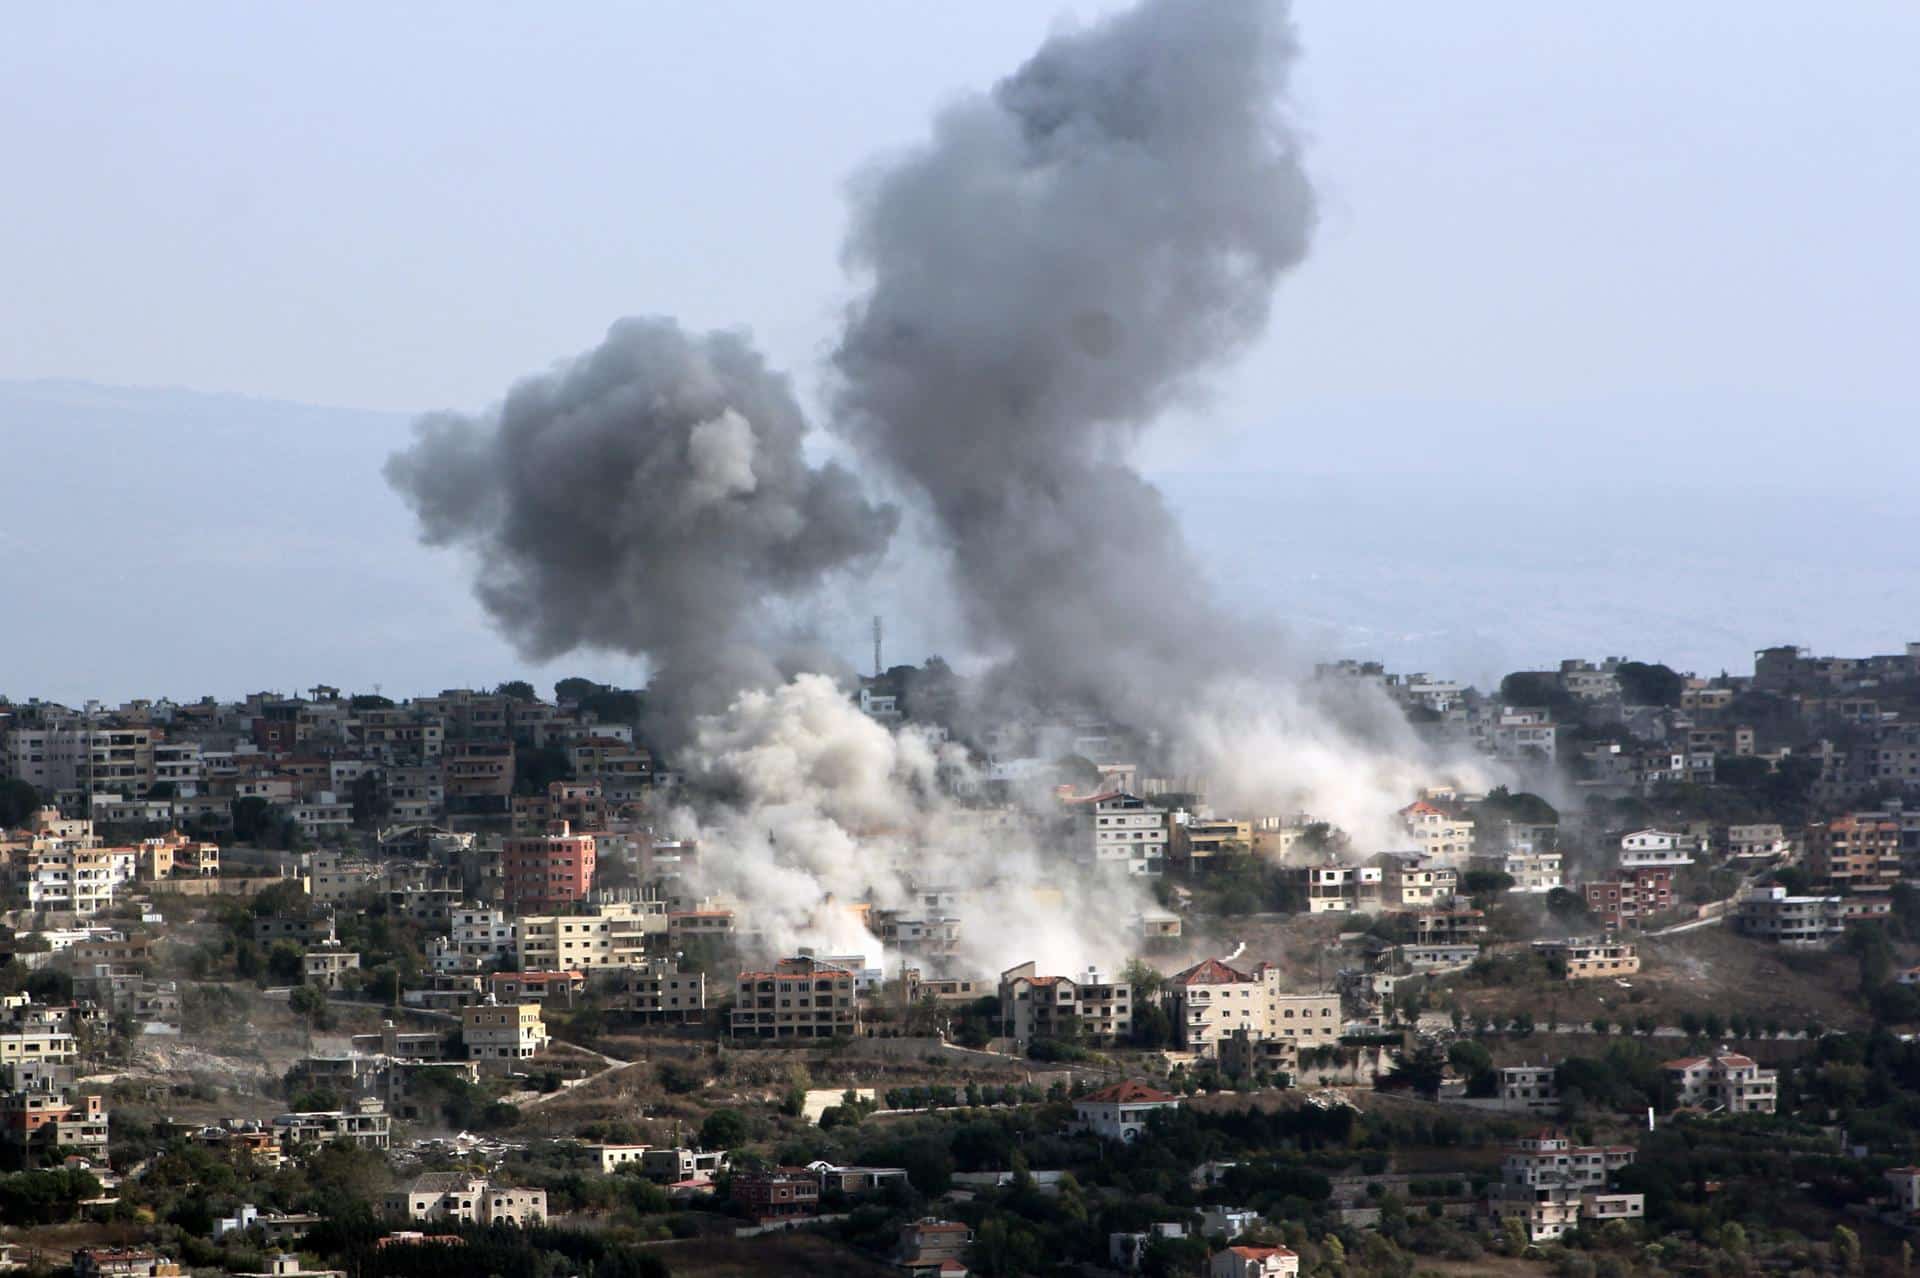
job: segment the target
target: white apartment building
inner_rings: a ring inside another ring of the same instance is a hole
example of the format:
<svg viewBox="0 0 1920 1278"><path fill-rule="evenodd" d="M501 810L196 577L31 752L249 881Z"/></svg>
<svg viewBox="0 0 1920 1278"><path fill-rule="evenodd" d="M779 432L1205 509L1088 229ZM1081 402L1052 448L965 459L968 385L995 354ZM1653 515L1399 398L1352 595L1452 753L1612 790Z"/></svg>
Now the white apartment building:
<svg viewBox="0 0 1920 1278"><path fill-rule="evenodd" d="M1301 1047L1336 1045L1342 1030L1339 997L1333 994L1299 994L1282 992L1279 968L1263 963L1250 972L1237 970L1218 960L1208 959L1173 976L1168 983L1166 1001L1179 1046L1204 1056L1213 1055L1219 1042L1231 1032L1244 1029L1253 1041L1282 1037L1296 1039Z"/></svg>
<svg viewBox="0 0 1920 1278"><path fill-rule="evenodd" d="M1083 828L1089 837L1081 853L1096 865L1122 867L1134 875L1157 875L1163 872L1169 839L1168 813L1127 792L1111 791L1084 800Z"/></svg>
<svg viewBox="0 0 1920 1278"><path fill-rule="evenodd" d="M1646 829L1627 834L1622 838L1619 865L1622 870L1655 867L1675 867L1693 864L1693 840L1689 835L1654 829Z"/></svg>
<svg viewBox="0 0 1920 1278"><path fill-rule="evenodd" d="M1473 871L1504 873L1513 880L1513 891L1542 894L1564 886L1562 854L1558 851L1542 852L1523 846L1503 852L1475 855L1467 862Z"/></svg>
<svg viewBox="0 0 1920 1278"><path fill-rule="evenodd" d="M331 790L318 791L310 800L291 805L288 815L310 839L320 840L330 836L345 836L352 828L352 804Z"/></svg>
<svg viewBox="0 0 1920 1278"><path fill-rule="evenodd" d="M516 922L497 909L469 907L454 910L445 944L436 948L433 961L436 972L476 971L518 951Z"/></svg>
<svg viewBox="0 0 1920 1278"><path fill-rule="evenodd" d="M1538 709L1503 707L1490 726L1488 741L1495 756L1507 760L1520 760L1535 756L1551 763L1557 753L1557 728L1547 711Z"/></svg>
<svg viewBox="0 0 1920 1278"><path fill-rule="evenodd" d="M515 951L524 970L559 971L633 966L645 962L649 938L668 931L669 915L664 901L610 902L578 915L521 915L516 921Z"/></svg>
<svg viewBox="0 0 1920 1278"><path fill-rule="evenodd" d="M16 907L38 912L68 913L83 919L111 909L117 893L137 876L138 854L134 848L105 848L60 840L36 840L35 849L27 853L16 872L13 891ZM83 842L93 844L90 836Z"/></svg>
<svg viewBox="0 0 1920 1278"><path fill-rule="evenodd" d="M443 1221L482 1225L504 1223L524 1227L542 1224L547 1220L547 1193L543 1190L497 1186L482 1178L457 1171L420 1174L403 1190L386 1197L386 1214L415 1222Z"/></svg>
<svg viewBox="0 0 1920 1278"><path fill-rule="evenodd" d="M1474 821L1452 815L1443 808L1424 799L1401 810L1400 814L1405 830L1414 842L1428 857L1457 866L1473 852Z"/></svg>
<svg viewBox="0 0 1920 1278"><path fill-rule="evenodd" d="M1178 1109L1182 1102L1178 1096L1129 1080L1090 1093L1074 1102L1076 1118L1085 1129L1102 1138L1127 1143L1137 1140L1147 1129L1152 1113Z"/></svg>
<svg viewBox="0 0 1920 1278"><path fill-rule="evenodd" d="M1708 1056L1681 1058L1665 1062L1663 1068L1674 1085L1680 1105L1699 1106L1734 1114L1775 1112L1778 1093L1778 1071L1761 1069L1751 1057L1723 1050Z"/></svg>
<svg viewBox="0 0 1920 1278"><path fill-rule="evenodd" d="M1577 1227L1583 1218L1597 1220L1638 1218L1644 1216L1644 1195L1607 1192L1606 1185L1613 1172L1634 1162L1633 1146L1575 1146L1556 1132L1544 1130L1518 1142L1502 1164L1502 1181L1489 1188L1489 1210L1496 1219L1516 1218L1522 1222L1531 1241L1555 1240Z"/></svg>

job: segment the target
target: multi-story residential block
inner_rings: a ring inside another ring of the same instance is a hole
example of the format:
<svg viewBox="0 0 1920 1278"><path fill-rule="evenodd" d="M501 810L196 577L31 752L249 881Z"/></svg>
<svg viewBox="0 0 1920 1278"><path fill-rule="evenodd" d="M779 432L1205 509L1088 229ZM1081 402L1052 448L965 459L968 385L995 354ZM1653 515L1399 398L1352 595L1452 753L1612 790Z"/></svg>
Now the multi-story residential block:
<svg viewBox="0 0 1920 1278"><path fill-rule="evenodd" d="M666 936L669 915L663 902L608 902L582 914L524 915L517 920L516 951L523 967L544 969L575 968L586 970L629 966L646 961L652 940Z"/></svg>
<svg viewBox="0 0 1920 1278"><path fill-rule="evenodd" d="M1629 833L1622 837L1618 865L1623 870L1649 868L1673 868L1693 864L1694 840L1684 833L1647 829Z"/></svg>
<svg viewBox="0 0 1920 1278"><path fill-rule="evenodd" d="M623 738L597 735L568 744L568 753L576 778L591 779L612 801L627 802L642 798L656 781L655 762L650 751Z"/></svg>
<svg viewBox="0 0 1920 1278"><path fill-rule="evenodd" d="M509 912L522 913L563 908L585 899L592 887L596 858L596 843L594 835L574 833L565 821L554 823L544 834L509 837L504 843L500 861L502 895Z"/></svg>
<svg viewBox="0 0 1920 1278"><path fill-rule="evenodd" d="M909 1275L919 1278L941 1278L965 1269L963 1258L974 1237L972 1230L963 1223L924 1217L901 1226L894 1254L896 1264Z"/></svg>
<svg viewBox="0 0 1920 1278"><path fill-rule="evenodd" d="M556 822L565 821L572 829L587 832L598 832L608 830L610 810L599 781L552 781L543 795L515 796L512 802L512 832L516 834L535 834L545 831Z"/></svg>
<svg viewBox="0 0 1920 1278"><path fill-rule="evenodd" d="M1299 1067L1299 1042L1296 1038L1275 1036L1257 1037L1250 1027L1237 1027L1221 1035L1214 1046L1215 1057L1222 1072L1230 1078L1239 1079L1261 1074L1295 1076Z"/></svg>
<svg viewBox="0 0 1920 1278"><path fill-rule="evenodd" d="M494 1185L486 1179L461 1172L437 1172L418 1175L402 1190L387 1196L384 1205L389 1216L416 1222L438 1221L477 1225L507 1224L524 1227L542 1224L547 1220L547 1191Z"/></svg>
<svg viewBox="0 0 1920 1278"><path fill-rule="evenodd" d="M1566 980L1593 979L1628 975L1640 971L1640 962L1635 944L1608 937L1539 941L1533 943L1534 950L1548 959L1564 964Z"/></svg>
<svg viewBox="0 0 1920 1278"><path fill-rule="evenodd" d="M15 860L13 872L13 905L19 909L89 918L111 909L119 892L135 879L139 858L136 849L93 846L62 840L40 840L38 846Z"/></svg>
<svg viewBox="0 0 1920 1278"><path fill-rule="evenodd" d="M445 745L445 726L442 719L415 706L359 710L356 733L367 758L384 764L417 766L442 757Z"/></svg>
<svg viewBox="0 0 1920 1278"><path fill-rule="evenodd" d="M1390 909L1415 910L1447 905L1456 894L1459 875L1455 868L1418 852L1391 851L1377 854L1370 862L1381 871L1381 896L1383 907Z"/></svg>
<svg viewBox="0 0 1920 1278"><path fill-rule="evenodd" d="M1674 1086L1678 1103L1687 1106L1698 1106L1734 1114L1775 1112L1778 1093L1778 1071L1762 1069L1751 1057L1722 1050L1711 1055L1681 1058L1664 1062L1663 1069Z"/></svg>
<svg viewBox="0 0 1920 1278"><path fill-rule="evenodd" d="M1283 993L1279 969L1263 962L1251 972L1241 971L1211 958L1170 977L1165 998L1178 1043L1184 1049L1210 1056L1225 1034L1245 1028L1254 1039L1284 1037L1297 1039L1302 1047L1336 1045L1342 1030L1338 995Z"/></svg>
<svg viewBox="0 0 1920 1278"><path fill-rule="evenodd" d="M298 915L276 915L257 917L252 921L252 936L256 944L269 945L280 940L287 940L306 949L336 941L335 917L331 910L321 909Z"/></svg>
<svg viewBox="0 0 1920 1278"><path fill-rule="evenodd" d="M1550 762L1556 757L1558 729L1545 709L1516 707L1502 707L1494 717L1488 728L1487 740L1493 754L1498 758L1515 761L1533 759Z"/></svg>
<svg viewBox="0 0 1920 1278"><path fill-rule="evenodd" d="M733 1201L743 1207L750 1218L758 1222L774 1221L816 1215L819 1210L821 1187L818 1177L806 1169L781 1167L762 1171L736 1171L732 1177L731 1194Z"/></svg>
<svg viewBox="0 0 1920 1278"><path fill-rule="evenodd" d="M551 971L522 970L492 973L485 978L487 993L493 1001L503 1004L531 1003L569 1006L586 991L587 981L584 973L576 969Z"/></svg>
<svg viewBox="0 0 1920 1278"><path fill-rule="evenodd" d="M781 960L770 970L740 972L736 985L735 1003L730 1020L730 1034L737 1039L831 1038L858 1034L860 1023L854 973L807 956Z"/></svg>
<svg viewBox="0 0 1920 1278"><path fill-rule="evenodd" d="M730 944L735 932L735 915L731 909L704 908L703 909L672 911L668 914L667 943L669 949L681 950L692 944L702 942L721 945Z"/></svg>
<svg viewBox="0 0 1920 1278"><path fill-rule="evenodd" d="M1074 801L1079 811L1083 840L1080 858L1095 865L1123 868L1130 874L1152 876L1163 872L1169 843L1169 822L1167 812L1134 795L1120 791L1109 791Z"/></svg>
<svg viewBox="0 0 1920 1278"><path fill-rule="evenodd" d="M1599 663L1576 659L1562 660L1557 679L1562 689L1572 696L1588 701L1602 701L1619 697L1621 688L1617 672L1624 659L1610 657Z"/></svg>
<svg viewBox="0 0 1920 1278"><path fill-rule="evenodd" d="M1557 1107L1561 1099L1557 1084L1557 1070L1554 1065L1524 1065L1498 1068L1498 1098L1509 1107L1518 1109L1541 1110Z"/></svg>
<svg viewBox="0 0 1920 1278"><path fill-rule="evenodd" d="M1791 852L1791 846L1781 825L1774 823L1753 823L1727 826L1724 837L1724 846L1729 857L1740 860L1760 860L1784 857Z"/></svg>
<svg viewBox="0 0 1920 1278"><path fill-rule="evenodd" d="M648 1178L671 1185L700 1186L712 1184L716 1177L729 1169L729 1154L723 1150L705 1150L683 1147L656 1147L645 1150L641 1156L642 1174Z"/></svg>
<svg viewBox="0 0 1920 1278"><path fill-rule="evenodd" d="M1082 1038L1105 1043L1122 1042L1131 1035L1133 1011L1131 984L1104 980L1093 970L1078 978L1040 975L1033 961L1001 972L998 990L1002 1035L1013 1039L1022 1049L1035 1038Z"/></svg>
<svg viewBox="0 0 1920 1278"><path fill-rule="evenodd" d="M66 1089L48 1085L0 1093L0 1143L14 1150L70 1150L104 1158L109 1138L109 1118L101 1095L72 1096Z"/></svg>
<svg viewBox="0 0 1920 1278"><path fill-rule="evenodd" d="M528 1060L544 1050L549 1040L540 1006L536 1004L481 1004L462 1008L462 1041L469 1059L488 1065Z"/></svg>
<svg viewBox="0 0 1920 1278"><path fill-rule="evenodd" d="M398 824L431 823L443 819L446 813L446 797L443 766L436 758L430 762L411 764L390 764L383 769L385 792L390 808L389 819Z"/></svg>
<svg viewBox="0 0 1920 1278"><path fill-rule="evenodd" d="M1180 1097L1132 1080L1126 1080L1087 1094L1073 1102L1078 1124L1085 1130L1104 1139L1127 1143L1135 1142L1147 1131L1152 1115L1159 1112L1177 1110L1182 1104Z"/></svg>
<svg viewBox="0 0 1920 1278"><path fill-rule="evenodd" d="M435 971L452 973L478 971L517 952L517 923L498 909L464 907L455 910L451 915L448 935L432 954Z"/></svg>
<svg viewBox="0 0 1920 1278"><path fill-rule="evenodd" d="M958 915L923 914L901 910L874 910L871 915L871 931L890 949L897 950L914 957L939 960L951 956L960 946L962 921Z"/></svg>
<svg viewBox="0 0 1920 1278"><path fill-rule="evenodd" d="M282 1149L304 1144L326 1144L340 1139L361 1147L384 1150L390 1147L391 1119L381 1099L363 1098L350 1107L342 1110L297 1112L279 1115L272 1121Z"/></svg>
<svg viewBox="0 0 1920 1278"><path fill-rule="evenodd" d="M1645 1214L1643 1195L1610 1193L1605 1188L1614 1172L1635 1160L1632 1146L1575 1146L1557 1132L1544 1130L1517 1143L1502 1164L1502 1180L1489 1188L1489 1211L1497 1219L1517 1218L1525 1225L1529 1239L1537 1242L1557 1238L1577 1227L1582 1219L1636 1218Z"/></svg>
<svg viewBox="0 0 1920 1278"><path fill-rule="evenodd" d="M323 841L344 838L353 828L352 804L346 797L327 790L317 790L309 797L288 807L288 816L310 840Z"/></svg>
<svg viewBox="0 0 1920 1278"><path fill-rule="evenodd" d="M1534 894L1543 894L1563 886L1563 857L1559 851L1535 851L1532 847L1523 845L1503 851L1472 855L1467 861L1468 868L1476 872L1489 872L1505 874L1513 881L1512 891Z"/></svg>
<svg viewBox="0 0 1920 1278"><path fill-rule="evenodd" d="M1184 860L1193 868L1203 868L1228 855L1249 852L1253 845L1252 823L1248 821L1194 816L1176 813L1169 828L1173 839L1172 854L1176 860Z"/></svg>
<svg viewBox="0 0 1920 1278"><path fill-rule="evenodd" d="M1647 867L1622 871L1613 881L1583 884L1583 893L1588 908L1608 931L1640 928L1646 918L1671 910L1674 906L1673 869L1665 867Z"/></svg>
<svg viewBox="0 0 1920 1278"><path fill-rule="evenodd" d="M359 953L342 949L338 941L334 941L305 952L302 963L303 983L336 990L345 986L347 972L359 970L361 962Z"/></svg>
<svg viewBox="0 0 1920 1278"><path fill-rule="evenodd" d="M1740 898L1734 920L1735 928L1744 934L1789 945L1808 946L1826 944L1843 933L1850 920L1881 918L1891 915L1891 898L1883 895L1793 895L1781 884L1764 884L1751 889Z"/></svg>
<svg viewBox="0 0 1920 1278"><path fill-rule="evenodd" d="M623 986L623 1001L627 1010L649 1021L700 1021L706 1016L706 986L704 973L678 971L671 959L648 959L626 967Z"/></svg>
<svg viewBox="0 0 1920 1278"><path fill-rule="evenodd" d="M466 812L508 812L515 772L515 757L513 744L476 740L449 741L443 753L445 795L449 811Z"/></svg>
<svg viewBox="0 0 1920 1278"><path fill-rule="evenodd" d="M362 893L374 890L380 877L379 867L369 861L337 851L312 852L306 859L309 894L317 902L333 904L349 901Z"/></svg>
<svg viewBox="0 0 1920 1278"><path fill-rule="evenodd" d="M1294 868L1284 872L1295 885L1304 889L1308 913L1370 913L1380 908L1382 900L1382 868L1377 864L1360 865L1332 861L1321 864Z"/></svg>
<svg viewBox="0 0 1920 1278"><path fill-rule="evenodd" d="M1900 882L1902 870L1901 823L1897 817L1883 812L1851 813L1826 822L1812 823L1805 831L1805 857L1807 869L1817 883L1842 893L1889 892Z"/></svg>
<svg viewBox="0 0 1920 1278"><path fill-rule="evenodd" d="M1454 814L1438 804L1422 799L1402 809L1399 814L1406 832L1426 856L1441 863L1458 867L1473 851L1475 823L1471 820Z"/></svg>

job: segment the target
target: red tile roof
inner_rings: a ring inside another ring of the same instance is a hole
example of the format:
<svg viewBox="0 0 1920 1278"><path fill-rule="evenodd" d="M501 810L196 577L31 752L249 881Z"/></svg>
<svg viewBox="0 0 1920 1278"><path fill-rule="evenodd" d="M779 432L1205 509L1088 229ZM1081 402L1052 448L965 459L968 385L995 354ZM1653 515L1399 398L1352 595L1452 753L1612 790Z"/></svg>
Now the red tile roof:
<svg viewBox="0 0 1920 1278"><path fill-rule="evenodd" d="M1244 983L1252 979L1249 975L1231 967L1219 960L1209 958L1171 977L1172 983L1179 985Z"/></svg>
<svg viewBox="0 0 1920 1278"><path fill-rule="evenodd" d="M1271 1257L1293 1257L1297 1254L1284 1247L1261 1247L1235 1246L1227 1249L1233 1254L1249 1260L1264 1260Z"/></svg>
<svg viewBox="0 0 1920 1278"><path fill-rule="evenodd" d="M1080 1103L1163 1103L1177 1101L1178 1097L1170 1093L1155 1089L1133 1080L1126 1080L1080 1097Z"/></svg>

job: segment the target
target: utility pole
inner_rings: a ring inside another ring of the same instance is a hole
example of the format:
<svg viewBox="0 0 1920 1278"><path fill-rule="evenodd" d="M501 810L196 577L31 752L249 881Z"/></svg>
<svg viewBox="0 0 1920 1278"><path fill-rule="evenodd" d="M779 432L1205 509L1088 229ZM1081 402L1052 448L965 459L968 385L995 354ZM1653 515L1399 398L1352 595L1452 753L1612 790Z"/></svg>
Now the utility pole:
<svg viewBox="0 0 1920 1278"><path fill-rule="evenodd" d="M878 679L884 672L882 656L883 621L881 615L874 615L872 624L874 675Z"/></svg>

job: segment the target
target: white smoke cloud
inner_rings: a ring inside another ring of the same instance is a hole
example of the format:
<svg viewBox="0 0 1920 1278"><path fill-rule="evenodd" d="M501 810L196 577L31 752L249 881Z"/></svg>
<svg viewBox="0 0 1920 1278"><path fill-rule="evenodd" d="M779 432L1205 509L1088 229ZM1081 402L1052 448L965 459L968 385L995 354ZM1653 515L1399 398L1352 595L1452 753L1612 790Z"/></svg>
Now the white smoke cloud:
<svg viewBox="0 0 1920 1278"><path fill-rule="evenodd" d="M974 780L964 751L911 724L892 729L864 715L831 679L805 673L779 688L743 693L725 713L699 719L682 760L689 779L721 799L674 813L676 832L701 840L697 889L735 899L743 908L742 928L760 935L760 947L770 954L791 954L804 945L829 953L859 953L895 972L903 955L885 952L853 907L859 902L920 916L947 912L925 908L930 890L956 894L952 912L962 919L959 945L950 960L916 960L925 971L989 975L1032 957L1049 970L1076 971L1094 963L1111 969L1133 952L1133 916L1150 902L1139 884L1090 873L1075 863L1064 837L1048 837L1045 814L1010 814L967 806L952 796Z"/></svg>

